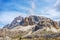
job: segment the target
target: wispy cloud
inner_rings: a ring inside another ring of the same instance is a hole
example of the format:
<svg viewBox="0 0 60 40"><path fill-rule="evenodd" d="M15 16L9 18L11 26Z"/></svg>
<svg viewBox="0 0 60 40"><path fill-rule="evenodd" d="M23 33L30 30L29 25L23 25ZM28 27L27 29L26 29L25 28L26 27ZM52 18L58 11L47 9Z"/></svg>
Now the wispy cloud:
<svg viewBox="0 0 60 40"><path fill-rule="evenodd" d="M43 4L43 7L39 8L37 12L38 12L38 16L39 14L43 16L45 16L48 17L54 20L60 20L60 16L59 15L60 15L60 12L57 10L57 8L59 9L60 7L57 7L57 4L59 6L60 5L59 2L60 2L60 0L53 0L53 1L52 0L45 0L45 1L41 1L44 2ZM45 3L46 5L44 6L44 3ZM49 3L50 5L48 5ZM45 3L45 2L47 2ZM47 4L46 3L47 3ZM42 4L41 5L42 5Z"/></svg>
<svg viewBox="0 0 60 40"><path fill-rule="evenodd" d="M55 4L56 5L54 5L58 12L59 10L60 12L60 0L57 0Z"/></svg>
<svg viewBox="0 0 60 40"><path fill-rule="evenodd" d="M8 12L3 12L0 17L0 23L4 25L5 25L12 22L13 19L14 21L14 18L20 16L25 17L26 16L25 12L23 16L22 14L24 13L17 12L13 11L15 12L10 11Z"/></svg>
<svg viewBox="0 0 60 40"><path fill-rule="evenodd" d="M60 12L60 0L0 0L0 26L2 26L6 24L11 23L14 18L18 16L23 16L32 15L30 14L34 15L45 16L54 20L60 20L60 15L59 17L60 13L59 10Z"/></svg>

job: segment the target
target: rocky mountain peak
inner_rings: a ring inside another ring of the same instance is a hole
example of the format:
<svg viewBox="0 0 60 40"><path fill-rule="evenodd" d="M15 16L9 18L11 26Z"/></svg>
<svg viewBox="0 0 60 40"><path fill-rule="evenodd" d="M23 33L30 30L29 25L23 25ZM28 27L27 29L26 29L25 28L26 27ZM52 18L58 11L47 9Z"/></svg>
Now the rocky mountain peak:
<svg viewBox="0 0 60 40"><path fill-rule="evenodd" d="M15 27L18 26L25 26L32 25L36 25L40 27L44 26L45 27L49 26L48 27L54 26L52 27L58 28L57 25L58 27L57 22L54 21L49 18L44 17L42 16L38 16L32 15L24 18L20 16L17 17L11 22L12 23L7 25L3 28L10 28L10 29Z"/></svg>
<svg viewBox="0 0 60 40"><path fill-rule="evenodd" d="M55 33L59 33L60 35L59 30L60 32L60 28L57 22L51 19L46 17L40 16L30 15L32 16L24 17L19 16L14 19L11 23L4 26L3 30L4 30L5 27L7 30L8 30L6 34L11 37L17 36L18 34L18 37L21 33L22 37L27 37L31 36L31 37L35 36L34 37L38 36L38 37L42 36L40 35L43 34L43 37L48 34L48 36L51 35L52 38L52 35L50 34L55 34L56 35ZM14 34L13 35L13 33L14 33ZM3 31L2 31L2 32L3 32ZM32 36L32 35L33 35L33 36Z"/></svg>

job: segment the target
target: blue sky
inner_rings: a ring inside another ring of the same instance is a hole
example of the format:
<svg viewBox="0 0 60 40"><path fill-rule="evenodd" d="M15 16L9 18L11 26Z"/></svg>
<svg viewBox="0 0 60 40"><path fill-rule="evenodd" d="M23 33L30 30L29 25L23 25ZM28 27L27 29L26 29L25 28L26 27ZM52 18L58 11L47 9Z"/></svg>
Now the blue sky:
<svg viewBox="0 0 60 40"><path fill-rule="evenodd" d="M60 20L60 0L0 0L0 27L2 27L7 24L11 23L14 18L18 16L23 16L24 17L28 15L35 15L44 16L50 18L54 20Z"/></svg>

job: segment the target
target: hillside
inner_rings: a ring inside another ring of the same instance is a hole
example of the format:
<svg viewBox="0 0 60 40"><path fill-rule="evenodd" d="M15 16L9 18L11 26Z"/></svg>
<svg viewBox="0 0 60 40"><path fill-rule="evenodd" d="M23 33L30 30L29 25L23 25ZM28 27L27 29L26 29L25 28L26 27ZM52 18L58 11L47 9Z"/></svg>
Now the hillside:
<svg viewBox="0 0 60 40"><path fill-rule="evenodd" d="M60 34L60 28L57 22L52 20L53 19L47 18L47 17L43 17L43 16L35 16L35 15L32 15L27 17L21 17L21 16L16 17L11 23L4 26L2 30L0 30L1 31L0 34L3 34L4 33L4 31L3 31L4 29L7 29L5 30L5 34L0 36L4 36L5 35L5 36L12 37L13 39L14 37L18 37L19 35L25 38L32 38L32 37L37 37L38 39L39 37L56 37L56 36L59 37ZM5 34L6 34L6 35ZM57 34L58 34L58 35Z"/></svg>

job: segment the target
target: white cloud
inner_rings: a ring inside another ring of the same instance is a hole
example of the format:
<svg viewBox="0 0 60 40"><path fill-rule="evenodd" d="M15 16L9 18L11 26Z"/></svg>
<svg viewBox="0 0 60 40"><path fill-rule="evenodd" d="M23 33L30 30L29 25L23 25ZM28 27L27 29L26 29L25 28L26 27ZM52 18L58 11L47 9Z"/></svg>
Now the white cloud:
<svg viewBox="0 0 60 40"><path fill-rule="evenodd" d="M56 9L51 7L45 7L44 9L40 10L41 15L52 19L55 20L60 20L60 12L56 11ZM59 19L56 19L57 18Z"/></svg>
<svg viewBox="0 0 60 40"><path fill-rule="evenodd" d="M56 8L58 4L59 5L60 5L60 0L54 0L56 1L52 0L54 1L53 6L51 3L51 6L44 7L42 10L38 9L40 11L40 15L50 18L54 20L60 20L60 14L59 10L58 12ZM43 0L46 2L51 2L51 0ZM39 14L38 13L38 15L39 15ZM59 6L59 7L60 7L60 6Z"/></svg>
<svg viewBox="0 0 60 40"><path fill-rule="evenodd" d="M35 2L35 0L31 0L29 3L31 7L32 8L29 8L28 12L29 10L29 15L34 15L34 11L36 7Z"/></svg>
<svg viewBox="0 0 60 40"><path fill-rule="evenodd" d="M56 16L60 15L59 12L58 12L54 9L50 9L46 10L46 12L47 13L52 16Z"/></svg>
<svg viewBox="0 0 60 40"><path fill-rule="evenodd" d="M22 16L25 17L25 16L29 16L30 14L33 14L33 15L39 15L39 16L41 15L41 16L44 16L50 18L54 20L53 18L59 18L59 19L55 19L55 20L60 20L59 16L60 17L60 12L56 11L56 8L55 8L57 5L59 5L60 2L60 0L56 0L56 3L53 5L51 4L53 7L50 6L45 6L43 7L43 5L41 6L41 8L37 9L37 6L36 6L35 2L38 3L40 5L40 3L39 2L36 2L36 0L32 1L32 3L31 2L29 2L29 5L31 5L31 8L28 7L25 7L23 5L19 5L20 4L12 3L9 5L9 4L7 4L9 7L10 5L14 5L18 11L20 11L20 9L23 9L24 12L26 10L28 11L27 14L26 13L20 13L20 12L10 11L9 12L7 11L5 12L3 10L2 15L0 15L0 22L4 24L8 24L8 23L11 23L12 20L16 17L18 16ZM42 0L49 3L53 3L54 0ZM40 13L35 12L36 9L41 11L39 11ZM6 11L7 7L5 8ZM43 4L46 5L46 4ZM12 8L14 8L12 7ZM37 0L38 1L38 0ZM43 3L43 2L42 2ZM43 7L43 8L42 7ZM9 9L8 9L9 10ZM29 13L28 12L29 12Z"/></svg>
<svg viewBox="0 0 60 40"><path fill-rule="evenodd" d="M60 2L60 0L56 0L56 4L55 2L54 6L58 6Z"/></svg>
<svg viewBox="0 0 60 40"><path fill-rule="evenodd" d="M56 4L55 2L54 6L57 11L60 11L60 0L56 0Z"/></svg>
<svg viewBox="0 0 60 40"><path fill-rule="evenodd" d="M20 16L25 17L26 15L26 14L18 12L12 12L8 11L10 12L2 12L2 15L0 15L0 20L1 24L4 24L5 25L12 22L14 18Z"/></svg>

